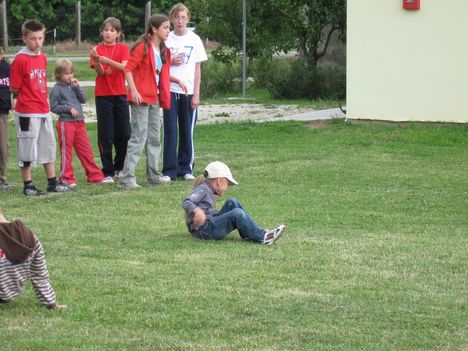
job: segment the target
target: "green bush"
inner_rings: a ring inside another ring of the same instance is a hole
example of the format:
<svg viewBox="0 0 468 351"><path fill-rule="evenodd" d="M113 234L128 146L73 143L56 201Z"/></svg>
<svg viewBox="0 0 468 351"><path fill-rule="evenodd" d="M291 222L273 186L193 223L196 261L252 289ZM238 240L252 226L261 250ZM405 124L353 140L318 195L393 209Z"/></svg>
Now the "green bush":
<svg viewBox="0 0 468 351"><path fill-rule="evenodd" d="M260 89L267 88L269 83L271 82L272 72L275 68L275 62L280 60L278 59L274 60L270 58L260 58L255 60L248 66L249 76L254 77L254 83L256 88Z"/></svg>
<svg viewBox="0 0 468 351"><path fill-rule="evenodd" d="M259 65L258 75L260 79L260 83L265 85L273 98L284 99L296 99L300 98L319 99L341 99L345 98L346 90L346 73L344 67L334 66L318 66L306 59L275 59L268 69L269 73L269 78L267 78L266 65Z"/></svg>
<svg viewBox="0 0 468 351"><path fill-rule="evenodd" d="M254 77L254 88L259 89L267 89L273 99L344 99L346 92L346 73L344 67L335 65L319 66L305 59L298 59L287 57L277 57L273 58L261 58L250 61L248 65L248 77ZM204 97L211 98L226 94L238 93L242 92L242 67L241 60L221 61L214 59L203 63L201 87Z"/></svg>
<svg viewBox="0 0 468 351"><path fill-rule="evenodd" d="M209 98L218 96L223 94L234 93L240 93L242 86L242 69L239 63L234 63L232 64L219 62L215 60L209 60L203 64L201 84L201 91L203 92L203 96Z"/></svg>

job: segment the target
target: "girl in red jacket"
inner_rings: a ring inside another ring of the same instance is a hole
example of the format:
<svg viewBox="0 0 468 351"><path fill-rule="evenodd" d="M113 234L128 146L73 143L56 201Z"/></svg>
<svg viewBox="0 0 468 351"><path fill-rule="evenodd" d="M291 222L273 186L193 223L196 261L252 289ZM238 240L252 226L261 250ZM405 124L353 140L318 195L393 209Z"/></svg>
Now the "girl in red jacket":
<svg viewBox="0 0 468 351"><path fill-rule="evenodd" d="M162 14L156 14L149 19L146 31L132 48L130 57L124 71L129 89L128 98L131 108L131 136L128 144L124 167L120 175L118 187L125 189L132 189L141 187L136 183L135 168L145 148L147 158L146 167L147 182L149 185L166 184L170 183L171 179L158 173L158 164L161 151L160 134L160 107L170 108L170 80L180 85L182 89L186 90L185 85L176 78L172 79L170 75L170 52L166 47L164 42L167 38L170 30L169 18Z"/></svg>

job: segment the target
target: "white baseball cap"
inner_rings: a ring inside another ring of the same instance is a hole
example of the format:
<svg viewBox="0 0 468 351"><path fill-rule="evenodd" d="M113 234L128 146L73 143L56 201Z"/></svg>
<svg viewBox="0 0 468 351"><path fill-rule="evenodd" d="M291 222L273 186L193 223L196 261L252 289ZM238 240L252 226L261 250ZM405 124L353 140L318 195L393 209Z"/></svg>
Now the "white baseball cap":
<svg viewBox="0 0 468 351"><path fill-rule="evenodd" d="M205 178L210 179L218 178L219 177L223 177L227 179L231 185L238 185L238 182L234 179L228 166L222 162L218 161L216 161L209 163L206 167L204 173Z"/></svg>

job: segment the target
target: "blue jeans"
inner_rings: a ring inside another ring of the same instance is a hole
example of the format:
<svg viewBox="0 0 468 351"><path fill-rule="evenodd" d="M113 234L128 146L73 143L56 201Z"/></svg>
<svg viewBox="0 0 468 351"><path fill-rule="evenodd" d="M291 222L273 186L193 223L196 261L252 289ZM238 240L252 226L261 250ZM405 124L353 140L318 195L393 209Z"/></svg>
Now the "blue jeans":
<svg viewBox="0 0 468 351"><path fill-rule="evenodd" d="M265 230L259 227L249 214L245 211L239 202L235 198L231 198L226 201L218 214L209 220L202 226L196 230L195 234L198 238L208 240L221 240L236 228L243 239L250 240L261 243L263 239Z"/></svg>

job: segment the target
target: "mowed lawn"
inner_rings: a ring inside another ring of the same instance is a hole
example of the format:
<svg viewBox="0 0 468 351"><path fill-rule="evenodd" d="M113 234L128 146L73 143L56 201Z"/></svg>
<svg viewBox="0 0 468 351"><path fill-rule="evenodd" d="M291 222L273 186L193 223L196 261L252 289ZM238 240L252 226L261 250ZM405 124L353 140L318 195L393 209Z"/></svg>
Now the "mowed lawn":
<svg viewBox="0 0 468 351"><path fill-rule="evenodd" d="M219 242L207 242L191 238L186 229L180 203L193 186L191 182L178 181L172 185L123 191L112 185L86 185L82 167L75 163L79 183L77 193L55 194L37 198L25 198L21 193L21 182L16 164L15 141L12 127L10 137L12 149L8 172L9 180L17 186L11 193L0 192L0 204L9 219L22 218L40 238L46 251L51 280L60 302L70 305L67 310L49 311L40 306L30 285L21 297L1 307L0 350L464 350L468 348L467 328L468 176L468 126L445 124L348 124L341 120L325 123L305 123L293 122L221 124L198 126L196 130L196 175L210 161L221 160L229 165L240 185L229 190L219 204L229 196L239 199L260 225L271 228L281 223L286 223L285 235L272 247L242 241L236 232ZM37 187L45 189L45 173L39 168L33 172ZM138 183L145 185L144 156L138 167ZM96 139L96 125L88 124L93 146Z"/></svg>

